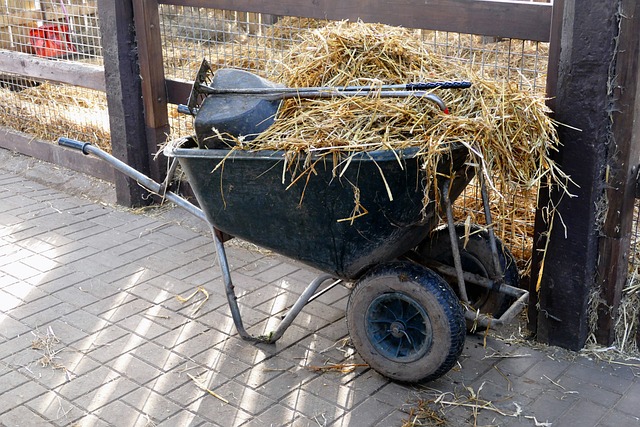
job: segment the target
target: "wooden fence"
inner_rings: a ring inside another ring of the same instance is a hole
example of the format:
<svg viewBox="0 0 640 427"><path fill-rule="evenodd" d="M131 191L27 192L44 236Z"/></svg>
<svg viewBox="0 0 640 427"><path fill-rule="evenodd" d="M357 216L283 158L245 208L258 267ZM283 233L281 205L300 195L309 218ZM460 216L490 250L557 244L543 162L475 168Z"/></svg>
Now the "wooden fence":
<svg viewBox="0 0 640 427"><path fill-rule="evenodd" d="M231 10L243 13L256 13L324 19L346 19L469 34L551 42L548 93L559 120L583 131L579 133L571 128L561 129L564 146L557 158L579 186L579 198L563 200L560 210L564 223L554 224L539 295L535 276L532 284L531 325L542 341L576 349L584 345L589 330L587 306L594 289L600 289L602 318L598 331L601 343L612 340L612 320L626 276L630 229L637 174L640 103L638 69L639 6L632 0L590 1L576 5L577 0L557 0L553 3L500 0L443 0L390 2L379 0L362 0L347 2L335 0L137 0L123 1L97 0L103 44L104 67L55 61L46 61L25 53L0 51L0 71L107 91L113 154L156 179L162 179L162 170L151 157L169 132L168 104L184 103L190 84L174 79L166 79L163 67L159 9L161 4ZM47 143L27 142L25 136L6 130L0 132L0 145L70 167L111 177L116 183L119 203L129 205L141 203L142 194L137 185L102 166L90 164L90 160ZM548 225L537 221L537 246L543 245ZM594 207L604 198L610 203L604 219L598 217ZM624 194L624 198L615 199L614 194Z"/></svg>

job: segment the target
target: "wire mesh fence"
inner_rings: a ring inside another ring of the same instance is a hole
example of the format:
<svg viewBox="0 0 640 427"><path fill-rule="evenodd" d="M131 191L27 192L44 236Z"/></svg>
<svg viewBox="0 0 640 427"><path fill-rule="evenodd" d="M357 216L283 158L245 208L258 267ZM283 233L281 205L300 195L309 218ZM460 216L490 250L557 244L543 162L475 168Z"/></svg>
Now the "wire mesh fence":
<svg viewBox="0 0 640 427"><path fill-rule="evenodd" d="M328 21L302 18L256 14L169 5L161 5L161 26L163 38L165 71L167 77L189 80L193 79L203 58L207 59L215 68L238 68L250 71L275 81L279 81L284 57L288 51L307 32L327 25ZM415 37L420 37L427 48L451 60L463 62L476 69L482 77L516 83L524 90L530 90L544 96L549 44L531 41L485 37L473 35L414 29ZM494 208L511 213L511 219L500 224L498 234L506 243L518 261L520 270L525 276L529 274L536 196L535 192L511 194L505 190L504 197L496 197L492 202ZM458 219L472 218L474 222L483 222L478 186L471 185L458 201ZM172 113L173 137L185 136L193 133L192 119Z"/></svg>
<svg viewBox="0 0 640 427"><path fill-rule="evenodd" d="M161 4L160 15L165 77L192 81L204 57L216 68L237 68L247 70L276 81L283 72L283 58L291 47L307 32L326 25L329 21L293 17ZM72 86L32 80L15 75L0 75L0 124L51 142L61 135L90 142L110 151L106 97L104 93ZM48 58L57 61L74 61L95 64L103 64L98 23L96 0L55 0L27 1L5 0L0 3L4 13L0 25L0 48ZM514 82L524 89L544 94L548 48L546 43L416 29L414 33L431 50L450 59L467 63L486 78ZM519 260L522 272L528 271L536 194L515 194L495 201L494 205L503 208L505 203L512 205L513 221L498 231ZM477 188L471 186L459 201L461 218L482 216ZM192 118L178 114L175 105L169 109L172 138L193 134Z"/></svg>
<svg viewBox="0 0 640 427"><path fill-rule="evenodd" d="M109 150L109 129L106 97L103 92L47 81L31 79L9 73L0 73L0 125L29 134L44 141L54 141L60 136L75 138L93 143ZM1 0L0 5L0 49L27 54L50 61L68 61L99 65L103 64L96 0Z"/></svg>

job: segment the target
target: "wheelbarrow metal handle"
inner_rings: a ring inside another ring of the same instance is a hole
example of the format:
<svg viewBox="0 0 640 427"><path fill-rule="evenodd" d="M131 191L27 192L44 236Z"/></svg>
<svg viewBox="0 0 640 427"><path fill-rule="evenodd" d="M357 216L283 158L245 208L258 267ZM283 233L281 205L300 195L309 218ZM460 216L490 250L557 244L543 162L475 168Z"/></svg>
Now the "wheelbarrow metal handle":
<svg viewBox="0 0 640 427"><path fill-rule="evenodd" d="M206 217L202 210L178 195L169 191L164 191L165 187L111 155L100 149L88 143L66 138L58 138L58 145L81 151L86 155L91 154L110 164L115 169L127 176L133 179L144 188L174 203L188 212L204 221L207 221Z"/></svg>

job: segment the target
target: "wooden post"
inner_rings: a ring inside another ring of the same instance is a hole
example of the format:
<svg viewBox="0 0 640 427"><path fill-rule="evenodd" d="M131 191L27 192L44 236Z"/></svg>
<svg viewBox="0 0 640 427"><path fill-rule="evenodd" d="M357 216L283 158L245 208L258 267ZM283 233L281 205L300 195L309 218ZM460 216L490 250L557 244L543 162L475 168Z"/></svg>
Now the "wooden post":
<svg viewBox="0 0 640 427"><path fill-rule="evenodd" d="M637 103L638 56L637 41L639 32L637 18L625 14L638 14L635 0L554 0L554 22L562 22L558 38L552 41L555 51L549 55L558 61L549 63L548 95L556 98L550 104L558 121L572 127L560 126L559 133L563 145L556 159L579 187L573 186L569 189L575 197L564 197L559 206L551 231L537 303L537 336L540 341L576 350L583 347L589 333L589 301L603 285L603 294L613 302L625 275L619 268L626 268L628 245L621 222L630 219L629 213L618 211L633 203L633 192L628 193L627 178L637 164L637 153L634 160L629 127L638 114ZM613 202L613 194L621 191L617 198L629 200ZM556 190L551 197L557 201L560 193ZM636 50L622 53L622 46ZM537 229L542 230L544 225L538 222ZM627 145L626 152L618 151ZM613 265L618 269L610 274ZM628 89L631 94L621 95ZM614 163L620 166L613 171Z"/></svg>
<svg viewBox="0 0 640 427"><path fill-rule="evenodd" d="M113 155L142 173L149 175L150 154L146 143L146 139L140 74L138 66L136 40L133 22L133 9L132 0L98 0L98 11L102 40L107 98L109 112L112 150ZM118 203L129 207L145 204L146 193L135 181L116 172L116 195Z"/></svg>

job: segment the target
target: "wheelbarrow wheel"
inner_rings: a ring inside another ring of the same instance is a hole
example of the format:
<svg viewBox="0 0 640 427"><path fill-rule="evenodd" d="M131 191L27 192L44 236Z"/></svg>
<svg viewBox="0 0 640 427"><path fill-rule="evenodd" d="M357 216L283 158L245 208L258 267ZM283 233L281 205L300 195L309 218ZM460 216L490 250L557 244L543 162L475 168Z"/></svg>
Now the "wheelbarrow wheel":
<svg viewBox="0 0 640 427"><path fill-rule="evenodd" d="M519 275L515 259L500 240L496 238L496 243L499 261L502 271L496 271L493 260L488 232L476 225L472 225L466 243L465 238L465 224L457 224L455 227L463 270L487 278L497 277L503 273L503 280L506 285L517 287L519 282ZM504 294L490 290L478 285L467 284L466 288L469 301L474 309L484 314L500 317L509 307L512 302L511 298ZM436 231L427 239L422 242L417 249L420 260L434 260L449 266L454 266L453 257L448 228L445 227ZM457 278L449 278L452 287L457 288Z"/></svg>
<svg viewBox="0 0 640 427"><path fill-rule="evenodd" d="M349 333L354 346L366 363L377 372L393 380L404 382L421 382L435 379L445 374L454 366L463 349L466 332L464 315L457 297L445 280L429 269L409 262L394 262L375 267L356 283L349 298L346 317Z"/></svg>

